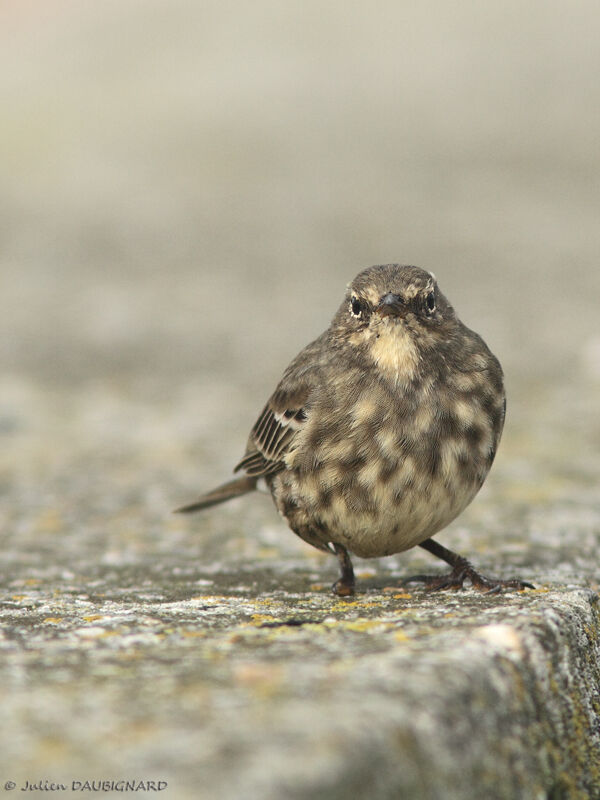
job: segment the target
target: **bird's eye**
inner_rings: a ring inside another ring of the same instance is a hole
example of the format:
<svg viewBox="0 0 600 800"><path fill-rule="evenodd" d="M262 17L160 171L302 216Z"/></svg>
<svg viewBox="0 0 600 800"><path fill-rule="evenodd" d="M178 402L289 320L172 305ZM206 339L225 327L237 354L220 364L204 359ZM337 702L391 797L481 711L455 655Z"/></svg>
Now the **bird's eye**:
<svg viewBox="0 0 600 800"><path fill-rule="evenodd" d="M362 312L362 305L360 301L357 297L353 296L351 300L351 312L354 316L359 317Z"/></svg>
<svg viewBox="0 0 600 800"><path fill-rule="evenodd" d="M435 301L435 293L432 291L428 293L425 302L426 308L429 313L432 313L435 309L436 304Z"/></svg>

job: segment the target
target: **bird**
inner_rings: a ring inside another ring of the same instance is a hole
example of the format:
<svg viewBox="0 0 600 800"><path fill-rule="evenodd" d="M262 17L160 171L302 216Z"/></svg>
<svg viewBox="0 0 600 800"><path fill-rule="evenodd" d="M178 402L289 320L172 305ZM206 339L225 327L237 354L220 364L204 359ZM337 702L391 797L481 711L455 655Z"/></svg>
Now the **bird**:
<svg viewBox="0 0 600 800"><path fill-rule="evenodd" d="M534 587L518 579L503 580L482 576L467 559L432 539L472 502L492 466L504 425L506 404L502 367L481 337L460 321L433 273L412 265L386 264L364 268L347 287L345 295L328 328L292 360L251 430L244 455L233 471L241 474L176 511L186 513L202 510L267 486L279 512L294 533L314 547L337 556L341 575L332 587L335 594L345 598L355 594L356 584L351 554L364 558L385 557L419 546L451 566L449 574L411 576L403 582L420 581L430 590L470 587L487 592Z"/></svg>

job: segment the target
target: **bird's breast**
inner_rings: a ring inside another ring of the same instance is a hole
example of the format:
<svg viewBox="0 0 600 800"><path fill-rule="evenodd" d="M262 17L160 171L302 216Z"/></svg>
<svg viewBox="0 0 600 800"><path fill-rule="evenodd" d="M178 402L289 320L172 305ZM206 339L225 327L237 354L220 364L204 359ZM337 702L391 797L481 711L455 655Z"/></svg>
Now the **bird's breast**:
<svg viewBox="0 0 600 800"><path fill-rule="evenodd" d="M312 521L329 541L338 541L360 556L380 556L408 549L444 527L466 507L480 487L487 473L498 436L501 396L489 401L493 394L483 384L481 375L465 376L459 376L460 384L430 379L413 386L411 392L396 392L384 383L373 382L356 390L338 392L337 403L329 401L312 411L289 457L288 468L278 479L278 489L289 510L286 516L293 528L295 515L307 526Z"/></svg>

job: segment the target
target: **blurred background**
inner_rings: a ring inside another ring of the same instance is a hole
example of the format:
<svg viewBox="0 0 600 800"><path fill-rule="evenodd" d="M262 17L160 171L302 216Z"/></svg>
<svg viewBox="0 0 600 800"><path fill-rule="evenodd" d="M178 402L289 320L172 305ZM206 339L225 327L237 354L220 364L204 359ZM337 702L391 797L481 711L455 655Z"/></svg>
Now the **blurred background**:
<svg viewBox="0 0 600 800"><path fill-rule="evenodd" d="M505 367L510 411L495 485L516 496L565 482L566 489L595 480L600 437L597 411L600 389L599 272L600 147L600 55L596 3L540 0L495 4L426 2L420 3L264 2L259 3L108 0L97 5L51 0L43 4L6 2L0 7L0 95L1 99L0 402L4 489L20 496L1 512L37 541L39 515L68 537L69 526L60 522L70 504L124 514L124 499L138 503L129 531L153 503L157 538L188 525L165 516L169 509L227 474L243 450L248 429L290 358L328 324L348 281L366 265L395 261L433 270L463 320L482 334ZM123 547L123 532L112 520L93 536L98 547Z"/></svg>
<svg viewBox="0 0 600 800"><path fill-rule="evenodd" d="M333 581L336 565L292 536L265 497L248 498L190 520L169 512L227 477L243 451L249 429L291 357L328 325L349 280L364 266L389 262L412 263L433 271L464 322L482 334L505 368L509 415L497 461L479 498L443 537L488 571L532 579L550 567L559 581L593 580L600 521L598 478L600 467L600 269L600 40L596 0L472 2L268 2L109 0L102 2L3 0L0 9L0 571L8 621L1 697L7 736L1 747L6 763L37 771L54 766L62 779L108 768L164 766L193 773L202 744L187 696L175 697L181 682L204 687L199 659L161 661L172 640L156 640L156 661L131 651L132 683L121 682L121 661L77 641L67 646L70 626L84 625L70 602L95 611L108 581L118 599L142 588L168 599L182 576L221 591L206 578L228 569L242 594L291 585L287 567L299 569L297 592L306 592L311 580ZM375 565L358 562L381 581L430 567L427 555L413 551ZM60 637L48 632L61 614L67 621ZM41 603L37 618L26 603Z"/></svg>

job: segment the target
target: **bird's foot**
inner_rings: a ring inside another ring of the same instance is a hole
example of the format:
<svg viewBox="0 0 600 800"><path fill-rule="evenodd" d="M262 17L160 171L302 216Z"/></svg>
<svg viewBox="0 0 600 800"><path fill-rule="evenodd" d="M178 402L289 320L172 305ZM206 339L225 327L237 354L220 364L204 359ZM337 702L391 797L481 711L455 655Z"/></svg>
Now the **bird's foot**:
<svg viewBox="0 0 600 800"><path fill-rule="evenodd" d="M413 575L401 581L403 585L413 582L422 582L428 591L438 591L446 589L456 589L465 588L464 584L468 581L473 589L489 594L500 592L504 589L522 590L535 588L533 584L519 579L511 579L505 580L486 577L477 572L473 566L466 559L462 559L449 573L438 575Z"/></svg>
<svg viewBox="0 0 600 800"><path fill-rule="evenodd" d="M340 597L349 597L355 595L355 583L347 581L340 577L332 586L332 590L334 594Z"/></svg>

